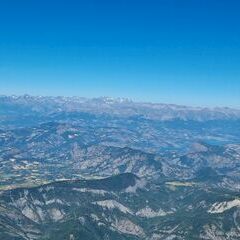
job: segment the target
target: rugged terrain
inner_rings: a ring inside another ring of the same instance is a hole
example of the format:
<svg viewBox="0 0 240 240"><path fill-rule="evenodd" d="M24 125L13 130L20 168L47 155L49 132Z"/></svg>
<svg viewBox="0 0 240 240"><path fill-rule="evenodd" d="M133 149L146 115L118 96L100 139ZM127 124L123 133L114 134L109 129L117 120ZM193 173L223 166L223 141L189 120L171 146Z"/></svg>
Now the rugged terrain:
<svg viewBox="0 0 240 240"><path fill-rule="evenodd" d="M12 240L37 239L163 239L239 239L240 233L240 111L227 108L206 109L164 104L137 103L124 99L101 98L97 99L54 97L35 97L27 95L23 96L0 96L0 239Z"/></svg>

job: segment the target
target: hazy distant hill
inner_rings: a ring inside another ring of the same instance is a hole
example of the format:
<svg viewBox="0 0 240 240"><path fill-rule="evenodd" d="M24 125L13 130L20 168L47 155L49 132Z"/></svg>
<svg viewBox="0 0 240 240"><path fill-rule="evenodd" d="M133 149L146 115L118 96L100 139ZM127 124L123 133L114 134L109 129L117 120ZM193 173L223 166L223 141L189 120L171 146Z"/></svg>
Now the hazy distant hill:
<svg viewBox="0 0 240 240"><path fill-rule="evenodd" d="M83 112L95 114L107 114L115 116L127 117L140 116L147 119L166 120L177 119L203 121L225 119L240 119L240 110L228 108L210 108L190 107L171 104L146 103L136 102L126 99L117 98L117 99L105 97L89 99L78 97L47 97L23 95L25 96L0 96L0 108L2 113L16 114L21 113L28 114L39 113L49 114L63 112Z"/></svg>

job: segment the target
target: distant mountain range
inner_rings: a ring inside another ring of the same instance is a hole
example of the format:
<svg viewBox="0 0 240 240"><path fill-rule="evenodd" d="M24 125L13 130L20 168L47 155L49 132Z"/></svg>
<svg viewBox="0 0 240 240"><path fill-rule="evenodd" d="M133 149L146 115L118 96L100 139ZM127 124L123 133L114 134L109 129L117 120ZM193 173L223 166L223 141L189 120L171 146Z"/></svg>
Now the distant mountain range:
<svg viewBox="0 0 240 240"><path fill-rule="evenodd" d="M240 119L240 110L228 108L211 108L190 107L171 104L145 103L134 102L128 99L116 98L116 99L107 97L95 98L91 99L79 97L48 97L23 95L24 96L0 96L0 106L1 112L7 111L8 113L19 112L31 114L38 113L50 114L64 112L83 112L95 114L107 114L115 116L128 117L134 117L136 116L148 119L164 121L174 119L186 120L205 121L212 120Z"/></svg>

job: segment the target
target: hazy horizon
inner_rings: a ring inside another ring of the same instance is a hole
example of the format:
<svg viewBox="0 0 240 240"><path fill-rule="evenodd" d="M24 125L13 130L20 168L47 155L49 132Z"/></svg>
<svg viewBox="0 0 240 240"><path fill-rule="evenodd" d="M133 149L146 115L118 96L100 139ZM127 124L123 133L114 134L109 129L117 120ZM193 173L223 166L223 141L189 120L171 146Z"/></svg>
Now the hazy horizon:
<svg viewBox="0 0 240 240"><path fill-rule="evenodd" d="M160 102L184 105L213 107L218 106L227 106L239 109L240 97L240 47L239 43L240 31L238 26L240 2L234 1L180 1L176 0L166 1L126 1L114 2L107 0L99 2L94 0L86 1L58 1L56 5L54 1L45 1L37 2L12 0L0 2L0 89L3 94L59 95L70 96L77 95L87 97L105 96L131 98L136 101L153 102Z"/></svg>
<svg viewBox="0 0 240 240"><path fill-rule="evenodd" d="M173 105L187 107L192 108L190 107L202 109L205 108L213 109L218 108L227 108L231 109L240 110L240 107L229 106L221 105L212 106L210 105L205 105L183 104L172 102L165 102L153 101L145 100L147 101L134 99L132 98L124 97L100 96L96 96L88 97L90 96L72 95L36 95L25 93L23 94L0 94L0 97L4 96L9 97L14 97L12 96L21 97L27 96L32 97L42 97L44 98L51 97L55 98L59 97L68 98L75 98L94 99L100 99L107 98L116 100L120 100L121 99L135 103L152 104L156 104Z"/></svg>

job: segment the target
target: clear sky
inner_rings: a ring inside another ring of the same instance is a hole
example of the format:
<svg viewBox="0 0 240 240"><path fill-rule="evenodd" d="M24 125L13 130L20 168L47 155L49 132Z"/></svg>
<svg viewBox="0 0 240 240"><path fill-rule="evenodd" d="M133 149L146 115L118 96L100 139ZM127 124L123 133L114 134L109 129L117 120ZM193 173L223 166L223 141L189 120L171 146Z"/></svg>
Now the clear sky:
<svg viewBox="0 0 240 240"><path fill-rule="evenodd" d="M108 0L0 0L0 94L65 95L70 96L74 95L90 97L106 96L119 97L126 97L136 100L207 106L225 106L240 107L240 1L234 0Z"/></svg>

